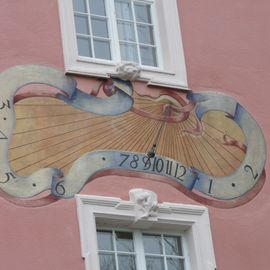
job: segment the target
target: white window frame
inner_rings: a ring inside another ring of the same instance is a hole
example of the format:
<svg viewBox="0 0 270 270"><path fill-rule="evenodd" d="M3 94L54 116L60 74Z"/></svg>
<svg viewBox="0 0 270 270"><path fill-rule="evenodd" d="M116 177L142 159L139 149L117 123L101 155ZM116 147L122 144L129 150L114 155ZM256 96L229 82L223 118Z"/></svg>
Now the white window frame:
<svg viewBox="0 0 270 270"><path fill-rule="evenodd" d="M156 35L157 56L160 67L150 67L142 66L142 68L139 80L147 82L148 85L159 86L180 89L188 89L185 63L178 11L177 0L145 0L153 4L153 19L156 30L160 35ZM112 75L117 75L116 69L120 61L111 61L99 59L92 59L85 57L78 56L73 9L72 0L58 0L64 58L66 72L72 74L77 74L107 78ZM119 52L113 52L111 53L119 58ZM111 26L109 25L110 32L112 32Z"/></svg>
<svg viewBox="0 0 270 270"><path fill-rule="evenodd" d="M100 226L97 226L97 230L118 231L125 232L129 232L133 234L133 238L134 250L136 267L137 270L146 270L146 262L145 255L149 255L149 253L145 253L143 249L143 235L144 233L148 234L152 234L160 236L163 235L167 235L172 236L181 237L181 246L183 254L181 255L173 255L174 258L183 259L184 261L185 266L190 264L187 262L186 255L186 248L187 248L185 244L185 235L182 233L170 231L169 232L158 230L147 230L129 229L118 227L109 228L108 226L104 227ZM163 252L165 252L164 247L163 248L164 243L162 239L162 253L157 255L158 257L163 259L164 261L164 258L173 257L170 255L168 255ZM113 254L117 251L113 250L111 254ZM119 252L118 250L118 254L120 253L121 255L121 251ZM150 254L151 257L154 254ZM187 269L188 265L185 269ZM113 243L115 240L114 238Z"/></svg>
<svg viewBox="0 0 270 270"><path fill-rule="evenodd" d="M138 205L133 201L120 200L120 198L89 195L82 195L80 194L76 196L78 218L80 231L81 247L82 256L85 260L85 270L99 270L99 264L97 240L97 236L96 232L97 226L108 226L108 224L113 228L117 227L133 230L141 230L162 231L164 234L172 232L177 232L181 233L185 252L186 270L215 270L216 266L211 233L209 217L207 208L203 206L180 204L166 202L158 204L155 216L144 216L138 217Z"/></svg>

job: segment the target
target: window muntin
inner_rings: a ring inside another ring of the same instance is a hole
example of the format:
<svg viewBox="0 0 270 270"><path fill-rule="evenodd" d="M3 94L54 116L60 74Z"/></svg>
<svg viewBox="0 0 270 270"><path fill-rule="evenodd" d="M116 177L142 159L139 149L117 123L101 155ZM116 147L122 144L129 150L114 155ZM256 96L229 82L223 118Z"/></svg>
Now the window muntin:
<svg viewBox="0 0 270 270"><path fill-rule="evenodd" d="M163 234L157 235L159 234L143 234L143 238L145 257L146 262L147 270L155 269L156 270L184 270L184 257L182 251L181 236L175 236Z"/></svg>
<svg viewBox="0 0 270 270"><path fill-rule="evenodd" d="M78 54L79 56L97 59L127 61L135 62L143 66L158 67L156 40L154 36L154 25L152 21L151 4L147 3L130 0L114 0L114 5L111 5L106 11L106 0L73 0L73 7L76 35ZM111 28L115 27L116 29L109 31L109 23ZM112 48L116 49L118 53L112 52ZM119 55L120 59L112 59Z"/></svg>
<svg viewBox="0 0 270 270"><path fill-rule="evenodd" d="M98 247L99 255L100 266L100 270L136 270L135 255L133 240L133 232L126 232L111 230L97 230Z"/></svg>
<svg viewBox="0 0 270 270"><path fill-rule="evenodd" d="M154 234L144 233L140 231L131 232L131 231L108 230L98 229L97 234L98 249L100 264L100 270L135 270L140 268L140 270L184 270L184 258L182 248L182 241L181 236L156 233Z"/></svg>
<svg viewBox="0 0 270 270"><path fill-rule="evenodd" d="M133 61L138 63L141 65L157 67L157 63L156 48L154 36L154 26L152 22L151 5L147 3L132 1L119 0L115 0L116 19L117 25L121 56L121 59L125 61Z"/></svg>

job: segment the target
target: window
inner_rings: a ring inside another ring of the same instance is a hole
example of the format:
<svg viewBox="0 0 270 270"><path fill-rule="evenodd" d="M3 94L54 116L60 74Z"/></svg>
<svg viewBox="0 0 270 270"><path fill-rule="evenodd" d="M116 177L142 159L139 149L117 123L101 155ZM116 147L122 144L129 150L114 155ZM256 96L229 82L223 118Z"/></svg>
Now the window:
<svg viewBox="0 0 270 270"><path fill-rule="evenodd" d="M105 0L92 0L88 1L82 0L73 0L73 5L75 25L77 41L78 55L83 57L87 57L108 60L112 60L112 52L111 48L116 48L116 51L120 51L120 60L135 62L141 65L157 67L156 43L154 37L154 26L152 22L151 9L151 5L148 3L133 1L114 0L114 6L115 12L111 12L116 15L114 19L118 38L112 38L109 34L109 19L105 4Z"/></svg>
<svg viewBox="0 0 270 270"><path fill-rule="evenodd" d="M100 270L134 270L138 269L143 270L148 270L152 269L159 270L184 270L185 261L182 249L182 243L180 235L153 233L148 233L137 230L132 231L110 230L98 229L97 231L98 247Z"/></svg>
<svg viewBox="0 0 270 270"><path fill-rule="evenodd" d="M118 64L122 63L131 62L138 64L141 69L141 73L140 80L146 81L151 85L157 85L183 89L187 88L185 64L179 22L178 10L176 0L59 0L59 6L66 71L70 73L86 74L92 76L106 77L117 74L116 69Z"/></svg>
<svg viewBox="0 0 270 270"><path fill-rule="evenodd" d="M125 201L118 198L110 197L83 195L76 195L81 242L82 256L85 260L86 270L186 270L215 270L215 260L212 242L210 226L207 208L202 206L187 205L170 203L157 204L157 200L156 196L152 191L141 189L134 189L130 191L130 201Z"/></svg>

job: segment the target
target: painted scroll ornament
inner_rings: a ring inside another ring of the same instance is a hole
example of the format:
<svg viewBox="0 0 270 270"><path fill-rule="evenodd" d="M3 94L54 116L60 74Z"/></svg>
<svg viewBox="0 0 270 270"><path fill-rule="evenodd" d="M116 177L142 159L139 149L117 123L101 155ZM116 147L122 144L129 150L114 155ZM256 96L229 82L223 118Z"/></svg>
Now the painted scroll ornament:
<svg viewBox="0 0 270 270"><path fill-rule="evenodd" d="M265 180L264 168L266 157L265 141L260 128L251 115L233 98L219 93L194 93L189 91L185 99L180 92L169 90L158 90L146 95L133 90L131 82L118 79L110 79L101 85L102 89L89 94L77 88L76 81L64 75L63 71L48 67L36 65L14 67L0 74L1 93L0 98L0 179L1 195L12 202L28 206L36 206L45 205L59 199L71 198L77 193L90 181L98 177L111 174L142 177L168 183L197 201L217 207L228 208L238 206L252 199L261 189ZM18 90L26 85L39 83L54 87L56 91L46 90L41 94L37 92L22 92ZM155 156L149 158L146 154L158 138L158 143L155 147ZM50 191L50 195L43 195L45 191Z"/></svg>

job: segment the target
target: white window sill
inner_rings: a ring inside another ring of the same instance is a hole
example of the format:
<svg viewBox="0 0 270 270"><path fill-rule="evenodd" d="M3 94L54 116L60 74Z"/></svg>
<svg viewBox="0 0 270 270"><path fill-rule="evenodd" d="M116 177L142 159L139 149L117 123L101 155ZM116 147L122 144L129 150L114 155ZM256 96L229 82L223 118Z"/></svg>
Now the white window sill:
<svg viewBox="0 0 270 270"><path fill-rule="evenodd" d="M117 76L116 67L117 67L117 63L111 61L99 60L95 59L90 61L88 58L79 57L77 61L71 65L66 65L66 70L65 70L67 74L75 74L96 77L104 78L108 78L111 76ZM187 90L189 89L185 81L181 81L181 78L177 79L175 72L168 70L166 71L159 68L145 66L141 66L141 74L137 81L147 82L147 85L153 86L157 86Z"/></svg>

